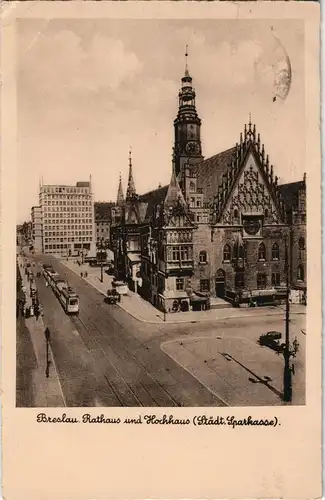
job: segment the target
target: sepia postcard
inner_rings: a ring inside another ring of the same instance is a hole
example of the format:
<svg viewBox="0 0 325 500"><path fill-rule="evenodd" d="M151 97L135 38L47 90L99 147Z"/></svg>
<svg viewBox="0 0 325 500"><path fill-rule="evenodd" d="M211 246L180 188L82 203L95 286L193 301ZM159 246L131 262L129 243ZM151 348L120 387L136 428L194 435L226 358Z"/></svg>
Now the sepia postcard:
<svg viewBox="0 0 325 500"><path fill-rule="evenodd" d="M221 2L14 2L2 10L2 54L1 131L2 141L1 216L3 490L7 500L191 498L272 498L311 499L321 496L321 151L320 145L319 4L305 2L235 3Z"/></svg>

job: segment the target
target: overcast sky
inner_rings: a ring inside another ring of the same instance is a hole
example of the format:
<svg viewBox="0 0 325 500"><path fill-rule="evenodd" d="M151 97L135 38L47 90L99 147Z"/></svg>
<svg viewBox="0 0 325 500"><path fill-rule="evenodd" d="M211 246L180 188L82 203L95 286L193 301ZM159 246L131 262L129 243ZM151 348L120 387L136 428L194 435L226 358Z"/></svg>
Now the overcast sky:
<svg viewBox="0 0 325 500"><path fill-rule="evenodd" d="M276 21L200 20L196 21L148 20L39 20L20 20L18 32L18 64L17 87L18 121L18 189L17 223L29 218L31 206L37 204L39 180L42 176L45 184L73 184L79 180L87 180L92 173L95 201L116 200L119 171L122 175L125 193L128 173L128 149L131 144L136 188L140 194L170 180L173 139L173 121L177 113L180 80L184 73L185 45L189 46L188 62L197 95L197 109L202 122L203 155L208 157L232 146L237 142L250 113L281 182L299 180L305 171L304 48L303 24L299 21ZM284 48L290 60L292 69L292 84L286 100L280 97L273 103L275 72L285 64Z"/></svg>

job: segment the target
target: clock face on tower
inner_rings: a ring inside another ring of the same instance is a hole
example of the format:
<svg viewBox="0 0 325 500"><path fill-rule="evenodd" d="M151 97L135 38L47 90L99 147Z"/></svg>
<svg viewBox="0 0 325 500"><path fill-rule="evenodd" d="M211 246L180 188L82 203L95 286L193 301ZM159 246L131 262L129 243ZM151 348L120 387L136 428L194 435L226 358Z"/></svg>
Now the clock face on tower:
<svg viewBox="0 0 325 500"><path fill-rule="evenodd" d="M188 142L186 146L186 152L189 154L193 155L198 154L199 150L199 145L195 142Z"/></svg>

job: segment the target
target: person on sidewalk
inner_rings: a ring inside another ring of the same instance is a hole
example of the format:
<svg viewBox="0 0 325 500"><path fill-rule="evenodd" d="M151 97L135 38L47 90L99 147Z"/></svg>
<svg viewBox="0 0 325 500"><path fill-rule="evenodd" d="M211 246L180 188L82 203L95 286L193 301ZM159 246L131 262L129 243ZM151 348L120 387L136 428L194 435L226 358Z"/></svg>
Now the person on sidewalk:
<svg viewBox="0 0 325 500"><path fill-rule="evenodd" d="M83 277L83 273L81 271L80 275L82 279Z"/></svg>
<svg viewBox="0 0 325 500"><path fill-rule="evenodd" d="M88 274L86 270L85 272L85 278L89 277L88 276Z"/></svg>

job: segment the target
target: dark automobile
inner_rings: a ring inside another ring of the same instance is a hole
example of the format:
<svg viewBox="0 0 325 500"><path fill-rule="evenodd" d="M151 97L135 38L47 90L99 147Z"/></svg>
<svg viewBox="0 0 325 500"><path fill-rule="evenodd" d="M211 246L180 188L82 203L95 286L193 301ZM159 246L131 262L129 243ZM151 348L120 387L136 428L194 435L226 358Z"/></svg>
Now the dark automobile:
<svg viewBox="0 0 325 500"><path fill-rule="evenodd" d="M283 347L283 343L280 342L282 335L280 332L275 331L271 331L264 334L262 334L259 338L258 342L261 346L265 346L270 348L276 351L281 351L282 347Z"/></svg>
<svg viewBox="0 0 325 500"><path fill-rule="evenodd" d="M112 289L107 291L107 297L105 298L105 302L109 304L116 304L116 303L121 301L121 296L116 290Z"/></svg>

